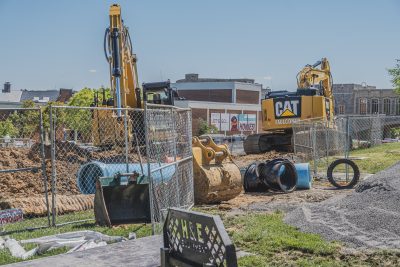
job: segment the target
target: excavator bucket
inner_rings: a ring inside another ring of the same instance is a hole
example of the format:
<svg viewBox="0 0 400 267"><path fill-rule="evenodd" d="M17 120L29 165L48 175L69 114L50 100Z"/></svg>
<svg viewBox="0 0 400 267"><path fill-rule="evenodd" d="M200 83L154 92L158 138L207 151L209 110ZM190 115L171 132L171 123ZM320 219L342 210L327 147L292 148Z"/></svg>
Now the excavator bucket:
<svg viewBox="0 0 400 267"><path fill-rule="evenodd" d="M151 222L150 209L149 181L148 170L141 163L121 164L116 163L112 164L108 164L96 161L92 161L82 165L77 174L77 184L80 191L84 194L95 194L94 203L94 210L96 222L102 226L109 226L121 224L138 223L146 223ZM176 168L173 164L160 170L151 172L152 179L157 182L162 181L167 184L174 176ZM155 163L150 163L150 169L160 168L160 164Z"/></svg>
<svg viewBox="0 0 400 267"><path fill-rule="evenodd" d="M111 227L112 225L136 223L142 223L151 222L150 211L149 188L149 184L135 184L119 185L107 184L107 181L101 181L101 178L96 181L96 189L94 207L96 223L102 226L106 226Z"/></svg>
<svg viewBox="0 0 400 267"><path fill-rule="evenodd" d="M203 137L193 137L192 143L193 157L194 183L194 188L195 204L211 204L218 203L232 199L239 195L242 189L242 181L240 171L238 167L233 161L230 153L226 145L216 145L210 136Z"/></svg>

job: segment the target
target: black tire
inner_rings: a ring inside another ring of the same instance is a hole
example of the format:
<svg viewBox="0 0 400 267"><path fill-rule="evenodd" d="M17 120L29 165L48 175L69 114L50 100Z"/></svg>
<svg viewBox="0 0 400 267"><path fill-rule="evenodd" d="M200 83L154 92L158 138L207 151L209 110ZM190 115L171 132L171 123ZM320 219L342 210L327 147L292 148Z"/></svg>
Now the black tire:
<svg viewBox="0 0 400 267"><path fill-rule="evenodd" d="M334 186L341 189L353 188L358 182L360 178L360 172L358 167L352 160L346 159L339 159L334 161L333 161L328 168L327 172L327 176L330 183ZM338 164L346 164L350 166L353 170L353 177L348 184L344 185L337 183L333 177L333 171Z"/></svg>

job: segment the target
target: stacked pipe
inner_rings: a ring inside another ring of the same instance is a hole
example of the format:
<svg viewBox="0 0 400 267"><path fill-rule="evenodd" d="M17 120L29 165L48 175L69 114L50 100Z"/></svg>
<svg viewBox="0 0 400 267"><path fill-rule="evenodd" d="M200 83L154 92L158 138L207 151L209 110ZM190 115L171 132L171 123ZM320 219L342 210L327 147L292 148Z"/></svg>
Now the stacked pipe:
<svg viewBox="0 0 400 267"><path fill-rule="evenodd" d="M264 162L255 162L248 166L244 174L244 188L246 192L261 192L269 190L278 191L286 193L293 192L291 191L295 190L298 178L295 166L293 163L286 159L280 158L272 160L268 160Z"/></svg>

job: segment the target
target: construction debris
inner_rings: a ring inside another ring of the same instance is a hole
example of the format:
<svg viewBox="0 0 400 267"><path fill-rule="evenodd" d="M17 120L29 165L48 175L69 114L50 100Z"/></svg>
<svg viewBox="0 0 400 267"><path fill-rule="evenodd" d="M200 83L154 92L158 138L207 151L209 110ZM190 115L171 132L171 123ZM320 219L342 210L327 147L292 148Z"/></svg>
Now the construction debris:
<svg viewBox="0 0 400 267"><path fill-rule="evenodd" d="M38 250L38 248L35 248L27 252L15 239L10 238L6 237L4 247L8 249L13 257L19 258L24 260L29 258L36 254Z"/></svg>
<svg viewBox="0 0 400 267"><path fill-rule="evenodd" d="M13 257L23 259L27 259L37 254L41 254L54 249L65 247L72 248L67 253L78 251L81 251L97 247L104 246L111 243L126 241L126 239L120 236L110 236L94 231L85 230L85 231L70 232L37 238L19 241L8 237L4 240L0 237L0 249L7 248ZM26 244L35 244L38 246L28 252L22 247Z"/></svg>

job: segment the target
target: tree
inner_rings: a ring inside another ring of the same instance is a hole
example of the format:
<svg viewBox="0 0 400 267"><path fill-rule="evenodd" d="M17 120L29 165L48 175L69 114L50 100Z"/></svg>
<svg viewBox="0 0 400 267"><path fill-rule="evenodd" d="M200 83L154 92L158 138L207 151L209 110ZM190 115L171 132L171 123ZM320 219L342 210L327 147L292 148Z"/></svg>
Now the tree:
<svg viewBox="0 0 400 267"><path fill-rule="evenodd" d="M18 128L14 126L14 125L11 119L9 118L8 118L4 121L0 121L0 137L5 137L7 136L12 137L16 137L18 134Z"/></svg>
<svg viewBox="0 0 400 267"><path fill-rule="evenodd" d="M109 88L103 89L94 89L85 87L81 90L73 95L70 99L68 103L69 106L76 106L87 107L91 106L94 102L94 98L95 96L97 97L98 95L98 99L99 105L101 105L103 100L103 90L105 90L105 92L106 100L110 98L111 97L110 90Z"/></svg>
<svg viewBox="0 0 400 267"><path fill-rule="evenodd" d="M396 62L397 62L395 67L391 69L388 69L389 74L392 76L392 77L391 81L394 87L394 89L396 92L396 93L400 94L400 59L397 59Z"/></svg>
<svg viewBox="0 0 400 267"><path fill-rule="evenodd" d="M198 121L198 135L208 134L213 133L217 133L219 132L218 128L214 125L209 125L206 121L201 118L199 118Z"/></svg>
<svg viewBox="0 0 400 267"><path fill-rule="evenodd" d="M91 110L87 109L81 109L65 109L65 126L71 130L75 130L81 133L86 135L90 133L92 125L92 115ZM111 94L109 88L105 89L101 88L102 89L93 89L85 87L81 90L73 95L67 104L68 106L87 107L92 106L94 102L95 97L98 98L98 104L102 106L103 99L103 89L105 94L105 99L109 99Z"/></svg>

